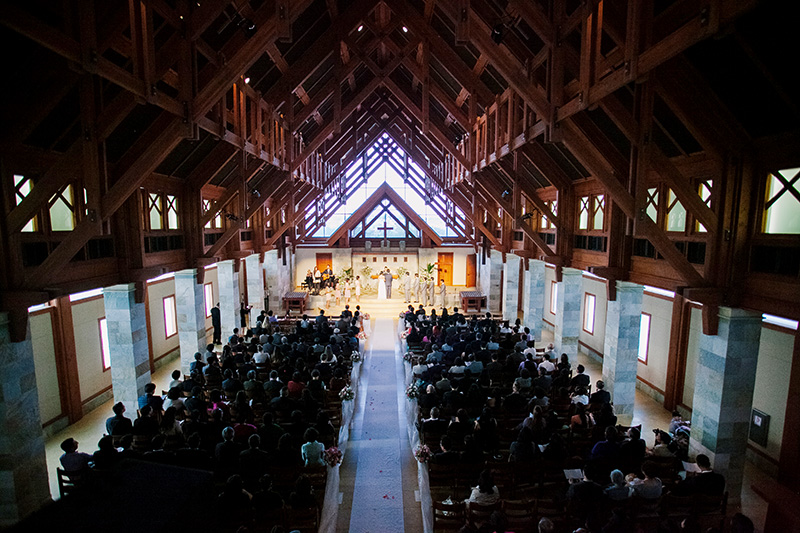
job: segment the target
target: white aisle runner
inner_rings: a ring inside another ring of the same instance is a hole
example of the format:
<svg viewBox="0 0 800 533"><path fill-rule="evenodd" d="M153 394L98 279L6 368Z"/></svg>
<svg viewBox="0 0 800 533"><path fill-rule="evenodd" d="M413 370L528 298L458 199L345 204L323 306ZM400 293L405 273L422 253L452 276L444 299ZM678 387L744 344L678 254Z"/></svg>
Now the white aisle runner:
<svg viewBox="0 0 800 533"><path fill-rule="evenodd" d="M398 388L403 386L403 382L398 380L395 340L397 336L393 318L377 318L371 338L371 348L364 362L360 382L358 404L347 456L341 468L343 478L355 470L354 485L349 525L345 530L340 520L338 529L358 533L369 533L405 531L404 506L420 506L406 493L406 499L412 499L404 503L403 478L403 467L408 465L408 450L406 421L399 416ZM413 530L418 524L408 524Z"/></svg>

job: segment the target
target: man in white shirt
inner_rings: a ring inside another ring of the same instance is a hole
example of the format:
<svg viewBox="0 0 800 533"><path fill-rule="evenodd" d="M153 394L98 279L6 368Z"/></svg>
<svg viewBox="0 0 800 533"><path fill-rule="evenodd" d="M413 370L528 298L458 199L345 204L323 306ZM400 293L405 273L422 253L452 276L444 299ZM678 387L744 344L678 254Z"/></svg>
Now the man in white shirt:
<svg viewBox="0 0 800 533"><path fill-rule="evenodd" d="M261 364L265 363L269 361L269 354L264 351L264 346L259 346L259 350L253 355L253 362L256 364Z"/></svg>
<svg viewBox="0 0 800 533"><path fill-rule="evenodd" d="M539 368L543 368L549 373L553 372L555 370L556 366L551 361L549 357L546 353L545 355L545 359L539 364Z"/></svg>

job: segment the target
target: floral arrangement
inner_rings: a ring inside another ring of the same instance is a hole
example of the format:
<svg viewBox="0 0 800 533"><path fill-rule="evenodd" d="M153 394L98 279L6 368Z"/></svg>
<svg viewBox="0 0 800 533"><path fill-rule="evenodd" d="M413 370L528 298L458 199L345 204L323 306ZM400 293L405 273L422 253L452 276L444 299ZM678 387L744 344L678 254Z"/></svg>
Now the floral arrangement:
<svg viewBox="0 0 800 533"><path fill-rule="evenodd" d="M425 463L431 458L432 454L431 450L428 446L423 444L416 447L414 451L414 455L418 462Z"/></svg>
<svg viewBox="0 0 800 533"><path fill-rule="evenodd" d="M366 332L362 331L357 334L357 338L360 340L366 340L367 338Z"/></svg>
<svg viewBox="0 0 800 533"><path fill-rule="evenodd" d="M350 359L352 363L360 362L362 360L361 353L357 350L353 350L355 351L352 351Z"/></svg>
<svg viewBox="0 0 800 533"><path fill-rule="evenodd" d="M355 396L353 389L349 386L345 386L339 393L339 398L344 401L350 401L354 400Z"/></svg>
<svg viewBox="0 0 800 533"><path fill-rule="evenodd" d="M404 340L406 339L409 334L409 331L407 330L405 331L404 331L400 334L400 338Z"/></svg>
<svg viewBox="0 0 800 533"><path fill-rule="evenodd" d="M409 400L413 400L418 398L419 396L419 391L417 385L413 383L407 387L406 391L406 395Z"/></svg>
<svg viewBox="0 0 800 533"><path fill-rule="evenodd" d="M323 459L327 465L333 467L341 463L343 455L341 451L337 447L333 446L323 451Z"/></svg>
<svg viewBox="0 0 800 533"><path fill-rule="evenodd" d="M414 356L413 352L409 351L404 354L403 359L406 362L411 363L413 360Z"/></svg>

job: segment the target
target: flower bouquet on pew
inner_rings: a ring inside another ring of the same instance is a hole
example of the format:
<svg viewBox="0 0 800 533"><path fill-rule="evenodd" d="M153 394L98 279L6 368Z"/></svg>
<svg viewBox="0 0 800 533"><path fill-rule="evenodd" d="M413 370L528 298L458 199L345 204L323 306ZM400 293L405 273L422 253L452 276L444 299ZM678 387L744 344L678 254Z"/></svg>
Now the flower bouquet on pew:
<svg viewBox="0 0 800 533"><path fill-rule="evenodd" d="M355 363L359 362L362 360L361 353L357 350L353 350L350 359L352 363Z"/></svg>
<svg viewBox="0 0 800 533"><path fill-rule="evenodd" d="M409 400L414 400L418 398L419 396L419 390L416 384L412 383L407 387L406 391L406 395Z"/></svg>
<svg viewBox="0 0 800 533"><path fill-rule="evenodd" d="M404 354L403 359L406 362L411 363L414 357L414 356L413 352L409 351Z"/></svg>
<svg viewBox="0 0 800 533"><path fill-rule="evenodd" d="M357 339L362 340L366 340L367 338L367 336L365 332L364 331L360 331L357 335Z"/></svg>
<svg viewBox="0 0 800 533"><path fill-rule="evenodd" d="M343 457L342 453L337 447L333 446L323 451L323 459L329 467L333 467L341 463Z"/></svg>
<svg viewBox="0 0 800 533"><path fill-rule="evenodd" d="M345 386L339 393L339 398L344 401L350 401L354 400L355 396L353 389L349 386Z"/></svg>
<svg viewBox="0 0 800 533"><path fill-rule="evenodd" d="M417 446L414 451L414 455L418 462L422 463L426 463L430 459L432 455L430 448L427 445L423 444Z"/></svg>

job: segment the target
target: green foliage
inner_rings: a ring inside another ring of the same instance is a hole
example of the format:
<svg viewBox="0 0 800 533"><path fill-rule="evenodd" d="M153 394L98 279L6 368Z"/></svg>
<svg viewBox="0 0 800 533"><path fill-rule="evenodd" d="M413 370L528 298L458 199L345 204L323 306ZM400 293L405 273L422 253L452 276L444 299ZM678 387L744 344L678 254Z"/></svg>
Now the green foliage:
<svg viewBox="0 0 800 533"><path fill-rule="evenodd" d="M341 272L338 278L342 280L347 279L351 279L354 277L353 272L353 268L351 267L349 268L345 268L341 269Z"/></svg>
<svg viewBox="0 0 800 533"><path fill-rule="evenodd" d="M408 270L406 267L402 266L401 266L397 268L397 273L400 278L404 277L406 273Z"/></svg>
<svg viewBox="0 0 800 533"><path fill-rule="evenodd" d="M360 273L364 278L370 278L371 275L373 270L371 266L367 265L366 265L361 268Z"/></svg>

